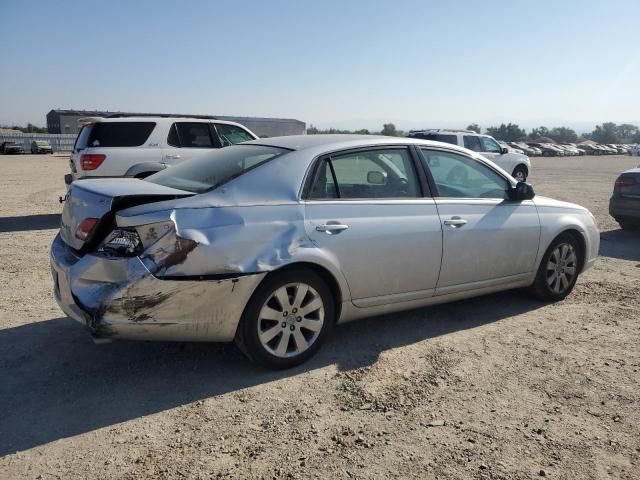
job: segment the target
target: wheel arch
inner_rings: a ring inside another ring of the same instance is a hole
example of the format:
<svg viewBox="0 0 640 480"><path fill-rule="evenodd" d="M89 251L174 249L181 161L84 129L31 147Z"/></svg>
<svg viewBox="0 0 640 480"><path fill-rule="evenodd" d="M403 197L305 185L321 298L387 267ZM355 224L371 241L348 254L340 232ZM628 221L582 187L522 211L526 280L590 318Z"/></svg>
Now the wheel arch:
<svg viewBox="0 0 640 480"><path fill-rule="evenodd" d="M567 234L573 236L577 242L579 246L579 267L578 271L582 271L584 267L586 258L587 250L586 240L584 235L581 231L576 228L570 227L558 233L554 238L552 242L556 240L560 235Z"/></svg>
<svg viewBox="0 0 640 480"><path fill-rule="evenodd" d="M149 173L150 174L163 170L167 167L163 164L158 162L143 162L132 165L126 172L125 175L127 177L137 177L143 174Z"/></svg>
<svg viewBox="0 0 640 480"><path fill-rule="evenodd" d="M512 172L514 172L519 168L523 168L528 176L529 172L529 168L527 164L523 162L520 162L516 164L513 169Z"/></svg>
<svg viewBox="0 0 640 480"><path fill-rule="evenodd" d="M342 302L346 300L348 296L344 291L345 286L341 286L340 282L333 272L324 265L306 260L300 261L289 263L271 271L265 276L255 290L257 290L272 277L283 272L300 269L303 270L310 270L320 277L328 286L333 296L335 309L335 322L338 323L342 308Z"/></svg>

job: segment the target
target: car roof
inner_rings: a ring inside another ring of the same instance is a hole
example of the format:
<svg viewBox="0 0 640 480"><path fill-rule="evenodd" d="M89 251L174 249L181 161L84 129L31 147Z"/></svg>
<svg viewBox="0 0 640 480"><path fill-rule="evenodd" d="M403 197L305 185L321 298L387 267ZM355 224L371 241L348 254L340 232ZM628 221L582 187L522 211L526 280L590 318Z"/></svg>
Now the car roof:
<svg viewBox="0 0 640 480"><path fill-rule="evenodd" d="M452 150L455 150L469 154L469 151L461 147L448 143L405 137L393 137L378 135L323 134L317 135L303 135L275 137L254 140L242 143L245 145L262 145L283 148L296 151L309 150L314 150L328 152L336 150L371 146L398 145L416 145L435 146Z"/></svg>
<svg viewBox="0 0 640 480"><path fill-rule="evenodd" d="M209 119L198 117L190 117L186 116L182 117L178 116L141 116L137 117L133 116L127 116L125 117L85 117L78 120L79 125L85 125L99 123L109 123L116 122L120 123L125 122L137 122L172 123L177 121L188 122L213 122L221 124L236 125L242 126L240 123L231 121L214 119L213 118Z"/></svg>

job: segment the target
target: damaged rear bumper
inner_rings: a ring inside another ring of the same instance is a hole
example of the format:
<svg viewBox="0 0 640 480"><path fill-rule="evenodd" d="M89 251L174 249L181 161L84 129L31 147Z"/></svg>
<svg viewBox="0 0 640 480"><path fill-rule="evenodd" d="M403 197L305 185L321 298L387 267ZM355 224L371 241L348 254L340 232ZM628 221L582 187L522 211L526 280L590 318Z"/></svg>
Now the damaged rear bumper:
<svg viewBox="0 0 640 480"><path fill-rule="evenodd" d="M154 277L138 257L124 258L113 258L90 255L78 256L62 240L58 234L51 247L51 265L56 301L65 314L86 326L95 337L146 340L181 341L232 341L244 308L255 289L267 273L259 273L232 277L199 279L172 277L171 281Z"/></svg>

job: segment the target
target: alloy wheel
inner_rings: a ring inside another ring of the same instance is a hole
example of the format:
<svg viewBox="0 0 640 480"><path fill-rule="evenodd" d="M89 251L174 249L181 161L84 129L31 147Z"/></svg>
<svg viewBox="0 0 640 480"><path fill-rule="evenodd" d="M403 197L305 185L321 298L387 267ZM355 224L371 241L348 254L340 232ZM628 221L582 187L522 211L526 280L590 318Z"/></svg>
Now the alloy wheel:
<svg viewBox="0 0 640 480"><path fill-rule="evenodd" d="M317 339L322 330L325 316L324 305L322 298L314 288L304 283L292 283L280 287L271 294L260 310L258 321L258 338L265 350L276 357L285 358L297 356L309 349Z"/></svg>
<svg viewBox="0 0 640 480"><path fill-rule="evenodd" d="M577 256L574 247L568 243L561 243L554 249L549 257L546 270L546 276L547 284L551 290L557 294L560 294L567 290L572 284L577 272Z"/></svg>

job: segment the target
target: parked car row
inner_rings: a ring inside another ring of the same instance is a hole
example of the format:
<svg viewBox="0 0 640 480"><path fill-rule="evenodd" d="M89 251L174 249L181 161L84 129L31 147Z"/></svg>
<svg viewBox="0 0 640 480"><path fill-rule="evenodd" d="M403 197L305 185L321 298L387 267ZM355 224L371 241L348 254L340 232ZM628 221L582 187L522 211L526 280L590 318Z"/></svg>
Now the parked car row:
<svg viewBox="0 0 640 480"><path fill-rule="evenodd" d="M511 148L516 152L520 151L530 156L567 156L590 155L627 154L632 154L632 146L626 145L606 144L608 145L596 144L553 143L523 142L502 142L507 146Z"/></svg>
<svg viewBox="0 0 640 480"><path fill-rule="evenodd" d="M24 146L13 141L4 141L0 146L0 153L5 154L24 154L25 152ZM50 144L46 141L36 140L31 143L30 149L32 154L52 154L53 150Z"/></svg>
<svg viewBox="0 0 640 480"><path fill-rule="evenodd" d="M459 146L481 154L498 165L517 180L524 182L530 174L531 168L531 164L528 157L522 150L516 151L508 146L497 142L494 138L488 135L482 135L470 130L438 129L426 129L424 130L414 130L410 131L407 137L417 139L429 140L447 143Z"/></svg>

